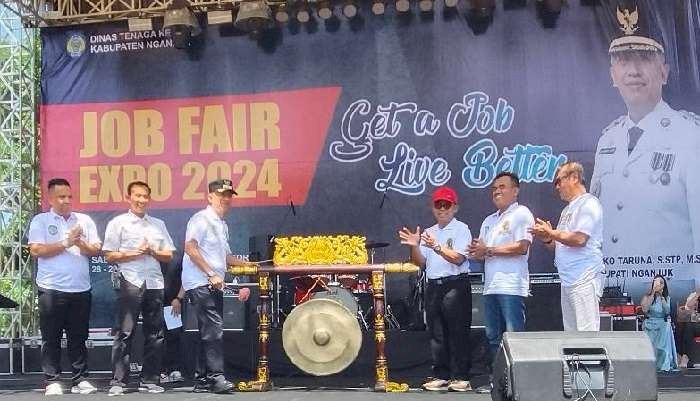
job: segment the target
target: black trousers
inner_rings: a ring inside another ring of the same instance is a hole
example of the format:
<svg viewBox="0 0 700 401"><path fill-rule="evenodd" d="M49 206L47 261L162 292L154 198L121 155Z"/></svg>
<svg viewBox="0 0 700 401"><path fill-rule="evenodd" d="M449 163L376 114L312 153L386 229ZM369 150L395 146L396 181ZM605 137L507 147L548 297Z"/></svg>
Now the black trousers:
<svg viewBox="0 0 700 401"><path fill-rule="evenodd" d="M700 336L700 322L679 322L676 324L678 341L677 340L678 352L681 355L687 355L693 363L700 363L700 361L692 360L693 349L695 342L693 337Z"/></svg>
<svg viewBox="0 0 700 401"><path fill-rule="evenodd" d="M209 288L209 286L201 286L187 291L187 295L191 304L190 310L196 314L200 337L195 376L201 378L205 377L209 383L224 380L223 328L223 291Z"/></svg>
<svg viewBox="0 0 700 401"><path fill-rule="evenodd" d="M130 369L130 355L134 332L139 314L142 315L144 343L143 365L141 373L141 381L145 383L159 383L161 370L162 350L164 341L163 324L163 307L164 289L146 289L145 284L140 288L130 283L122 277L118 294L118 326L115 333L112 354L113 377L110 385L126 386L128 384Z"/></svg>
<svg viewBox="0 0 700 401"><path fill-rule="evenodd" d="M73 385L88 376L87 353L85 342L88 338L91 303L91 291L72 293L38 288L38 302L40 318L40 327L42 335L41 364L47 381L56 381L60 379L61 339L65 329L67 340L67 347L72 373L71 377Z"/></svg>
<svg viewBox="0 0 700 401"><path fill-rule="evenodd" d="M447 280L440 283L429 280L426 289L426 311L433 366L433 375L437 378L443 379L468 380L470 376L471 362L471 351L469 343L471 320L471 285L467 275L453 280Z"/></svg>
<svg viewBox="0 0 700 401"><path fill-rule="evenodd" d="M182 372L183 366L181 362L184 357L182 348L184 332L182 327L170 330L164 327L165 342L163 358L163 372L168 374L174 371L178 371Z"/></svg>

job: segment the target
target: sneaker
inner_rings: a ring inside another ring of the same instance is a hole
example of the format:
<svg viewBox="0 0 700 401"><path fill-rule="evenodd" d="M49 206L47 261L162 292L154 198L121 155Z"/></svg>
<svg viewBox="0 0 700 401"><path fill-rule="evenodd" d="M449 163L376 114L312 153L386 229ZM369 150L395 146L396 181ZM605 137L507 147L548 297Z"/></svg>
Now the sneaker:
<svg viewBox="0 0 700 401"><path fill-rule="evenodd" d="M93 394L97 392L97 388L87 381L83 380L84 381L80 381L77 385L74 385L71 389L71 393L74 394L81 394L85 395L89 394Z"/></svg>
<svg viewBox="0 0 700 401"><path fill-rule="evenodd" d="M221 394L225 394L233 392L234 388L234 384L231 382L227 380L223 379L216 382L212 385L210 390L212 393Z"/></svg>
<svg viewBox="0 0 700 401"><path fill-rule="evenodd" d="M210 386L206 379L197 379L194 385L192 392L195 393L208 393L210 389Z"/></svg>
<svg viewBox="0 0 700 401"><path fill-rule="evenodd" d="M475 392L481 394L488 394L492 392L493 386L491 383L488 383L488 384L480 386L475 389Z"/></svg>
<svg viewBox="0 0 700 401"><path fill-rule="evenodd" d="M115 386L111 386L108 392L108 396L120 396L124 395L124 389L122 386L114 385Z"/></svg>
<svg viewBox="0 0 700 401"><path fill-rule="evenodd" d="M183 382L184 380L184 378L179 370L173 370L168 376L169 382L173 383L178 382Z"/></svg>
<svg viewBox="0 0 700 401"><path fill-rule="evenodd" d="M156 384L152 383L140 383L139 386L139 391L141 392L145 392L154 394L158 393L162 393L166 390L164 388Z"/></svg>
<svg viewBox="0 0 700 401"><path fill-rule="evenodd" d="M439 379L430 379L429 381L425 383L421 386L424 390L431 391L442 391L446 390L449 383L447 380Z"/></svg>
<svg viewBox="0 0 700 401"><path fill-rule="evenodd" d="M451 380L448 385L448 391L465 392L470 391L472 390L470 382L466 380Z"/></svg>
<svg viewBox="0 0 700 401"><path fill-rule="evenodd" d="M55 382L46 386L45 391L45 396L59 395L63 395L63 390L61 384L57 382Z"/></svg>

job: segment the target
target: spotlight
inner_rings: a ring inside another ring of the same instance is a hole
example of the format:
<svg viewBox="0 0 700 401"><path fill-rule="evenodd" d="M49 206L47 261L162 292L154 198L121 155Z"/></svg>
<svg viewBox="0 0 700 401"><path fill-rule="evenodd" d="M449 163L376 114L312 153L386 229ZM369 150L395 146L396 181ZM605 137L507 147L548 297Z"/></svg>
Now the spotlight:
<svg viewBox="0 0 700 401"><path fill-rule="evenodd" d="M563 0L537 0L536 7L538 16L542 21L543 27L549 29L554 28L561 12Z"/></svg>
<svg viewBox="0 0 700 401"><path fill-rule="evenodd" d="M240 30L246 32L250 32L262 30L267 28L272 24L271 11L265 0L244 0L239 3L239 9L234 24L235 27Z"/></svg>
<svg viewBox="0 0 700 401"><path fill-rule="evenodd" d="M310 19L310 12L308 4L306 0L302 0L297 3L297 9L295 15L296 19L301 23L307 23Z"/></svg>
<svg viewBox="0 0 700 401"><path fill-rule="evenodd" d="M330 0L318 0L317 3L317 14L321 19L325 20L330 19L333 15L333 8L332 4Z"/></svg>
<svg viewBox="0 0 700 401"><path fill-rule="evenodd" d="M467 22L475 35L484 34L493 20L493 14L495 7L495 0L470 0L470 6L466 16Z"/></svg>
<svg viewBox="0 0 700 401"><path fill-rule="evenodd" d="M281 3L277 8L275 12L275 20L280 23L284 23L288 22L289 18L288 8L286 3Z"/></svg>
<svg viewBox="0 0 700 401"><path fill-rule="evenodd" d="M170 30L170 34L173 40L173 44L175 48L182 49L189 47L191 41L191 37L201 33L201 29L197 20L194 15L188 7L188 2L185 0L174 0L165 12L163 28Z"/></svg>
<svg viewBox="0 0 700 401"><path fill-rule="evenodd" d="M455 8L458 4L459 0L444 0L444 6L447 8Z"/></svg>
<svg viewBox="0 0 700 401"><path fill-rule="evenodd" d="M373 0L371 8L373 14L376 15L383 15L385 12L386 6L385 1L387 0Z"/></svg>
<svg viewBox="0 0 700 401"><path fill-rule="evenodd" d="M153 26L151 18L128 18L128 27L129 31L133 32L138 31L148 31L153 30Z"/></svg>
<svg viewBox="0 0 700 401"><path fill-rule="evenodd" d="M410 10L410 1L408 0L396 0L395 7L397 11L402 13L407 12Z"/></svg>
<svg viewBox="0 0 700 401"><path fill-rule="evenodd" d="M429 12L433 10L433 0L419 0L418 4L421 12Z"/></svg>
<svg viewBox="0 0 700 401"><path fill-rule="evenodd" d="M343 15L348 18L352 18L356 16L358 13L359 9L356 0L346 0L344 3L342 11L343 11Z"/></svg>

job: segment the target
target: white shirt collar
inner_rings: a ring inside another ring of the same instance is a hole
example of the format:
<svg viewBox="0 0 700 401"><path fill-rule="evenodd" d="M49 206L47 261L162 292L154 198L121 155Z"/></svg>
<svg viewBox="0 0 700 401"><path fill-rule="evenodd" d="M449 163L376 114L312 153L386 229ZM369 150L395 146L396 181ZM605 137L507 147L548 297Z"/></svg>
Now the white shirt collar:
<svg viewBox="0 0 700 401"><path fill-rule="evenodd" d="M55 219L60 219L66 221L68 221L76 218L74 213L72 211L71 213L68 218L69 219L65 219L65 217L61 215L57 214L53 208L50 208L49 214L50 213L53 217Z"/></svg>
<svg viewBox="0 0 700 401"><path fill-rule="evenodd" d="M223 218L219 217L219 215L214 211L212 206L210 205L209 204L205 210L205 213L207 213L209 217L214 219L218 221L225 221Z"/></svg>
<svg viewBox="0 0 700 401"><path fill-rule="evenodd" d="M497 211L493 214L497 217L500 217L510 212L519 205L517 201L516 201L509 205L501 214L499 210L495 210Z"/></svg>
<svg viewBox="0 0 700 401"><path fill-rule="evenodd" d="M150 220L148 214L144 214L144 216L143 217L139 217L139 216L135 214L129 209L127 213L127 214L132 222L141 221L141 220L148 221Z"/></svg>
<svg viewBox="0 0 700 401"><path fill-rule="evenodd" d="M632 121L628 114L626 117L624 126L626 130L630 129L631 127L636 126L640 128L646 132L649 130L653 131L654 127L658 126L659 122L663 117L666 113L670 107L664 100L660 100L651 112L646 115L636 124Z"/></svg>

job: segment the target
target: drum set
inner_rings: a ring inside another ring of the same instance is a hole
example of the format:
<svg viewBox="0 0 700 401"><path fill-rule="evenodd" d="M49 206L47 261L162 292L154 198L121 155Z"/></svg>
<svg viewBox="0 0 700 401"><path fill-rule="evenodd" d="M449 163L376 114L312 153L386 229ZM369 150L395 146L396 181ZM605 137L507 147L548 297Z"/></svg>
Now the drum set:
<svg viewBox="0 0 700 401"><path fill-rule="evenodd" d="M279 314L277 318L273 317L273 323L280 325L293 308L314 299L330 299L338 302L347 308L350 313L354 314L364 330L369 330L371 326L368 320L372 315L372 284L369 276L365 274L316 274L312 275L292 276L287 283L277 283L278 306L277 310ZM375 254L378 249L388 247L388 242L367 241L366 246L369 252L370 262L374 264ZM391 312L388 304L385 315L388 328L401 328Z"/></svg>

